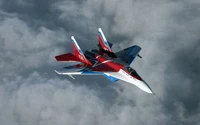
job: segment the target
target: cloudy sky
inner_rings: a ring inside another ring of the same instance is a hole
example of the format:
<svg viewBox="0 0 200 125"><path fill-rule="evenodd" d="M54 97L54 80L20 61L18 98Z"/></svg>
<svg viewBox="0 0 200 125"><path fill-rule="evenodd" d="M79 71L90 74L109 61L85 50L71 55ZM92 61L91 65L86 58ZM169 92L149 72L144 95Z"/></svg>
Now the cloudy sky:
<svg viewBox="0 0 200 125"><path fill-rule="evenodd" d="M0 124L3 125L156 125L189 125L200 125L200 55L200 0L128 0L124 1L118 0L16 0L1 0L0 3ZM157 96L148 94L140 90L134 86L124 82L109 83L104 77L78 76L75 81L65 76L57 75L53 70L66 64L56 62L54 56L72 51L70 36L74 35L83 51L84 50L95 48L97 43L97 30L100 26L103 29L108 41L114 44L113 49L115 52L126 47L136 44L142 47L141 55L143 59L136 58L132 65L151 87Z"/></svg>

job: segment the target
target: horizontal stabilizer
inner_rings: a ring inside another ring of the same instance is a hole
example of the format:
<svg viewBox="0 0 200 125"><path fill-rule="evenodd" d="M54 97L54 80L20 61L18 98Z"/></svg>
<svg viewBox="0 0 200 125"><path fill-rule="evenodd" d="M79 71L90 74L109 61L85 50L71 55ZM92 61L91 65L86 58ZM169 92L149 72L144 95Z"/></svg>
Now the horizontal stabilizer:
<svg viewBox="0 0 200 125"><path fill-rule="evenodd" d="M66 62L64 61L69 62L67 61L71 62L70 61L74 62L75 61L79 62L82 60L79 59L74 55L70 53L65 54L59 55L55 57L57 61L61 61Z"/></svg>

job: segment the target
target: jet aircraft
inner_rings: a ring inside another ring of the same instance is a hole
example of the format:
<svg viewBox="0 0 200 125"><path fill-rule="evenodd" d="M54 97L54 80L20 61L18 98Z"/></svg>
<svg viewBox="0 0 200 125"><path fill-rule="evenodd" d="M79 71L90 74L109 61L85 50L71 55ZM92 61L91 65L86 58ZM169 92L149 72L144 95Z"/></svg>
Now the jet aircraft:
<svg viewBox="0 0 200 125"><path fill-rule="evenodd" d="M74 75L102 75L106 77L109 81L114 82L121 80L132 84L136 86L142 90L148 93L153 94L153 92L149 85L142 79L134 69L130 67L130 65L137 56L141 58L142 58L139 54L141 47L134 45L130 47L124 49L116 53L112 51L112 43L108 42L101 28L99 28L98 31L98 41L99 41L98 45L99 49L93 49L90 51L87 50L83 53L73 36L71 36L73 51L74 49L74 54L70 53L59 55L55 57L57 61L64 62L78 62L78 64L71 65L58 70L55 70L56 73L64 75L69 75L71 78L76 79L72 76Z"/></svg>

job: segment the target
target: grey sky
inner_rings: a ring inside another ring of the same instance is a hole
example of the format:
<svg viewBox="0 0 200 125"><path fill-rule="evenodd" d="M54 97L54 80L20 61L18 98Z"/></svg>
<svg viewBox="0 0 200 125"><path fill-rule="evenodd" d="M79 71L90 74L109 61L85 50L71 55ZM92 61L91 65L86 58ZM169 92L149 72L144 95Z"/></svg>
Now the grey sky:
<svg viewBox="0 0 200 125"><path fill-rule="evenodd" d="M134 124L139 125L153 125L157 124L172 125L200 125L200 87L199 83L200 79L200 34L200 0L164 0L160 1L154 0L129 0L123 1L107 0L103 1L95 0L56 0L35 0L1 0L0 3L0 107L0 124L5 125L92 125L114 125L119 124L130 125ZM113 50L115 51L136 44L142 47L141 55L143 59L136 58L132 65L151 87L158 97L151 95L145 93L134 86L124 82L111 83L103 77L84 76L76 77L75 81L65 76L59 76L53 70L64 65L56 62L54 56L72 51L71 45L70 36L74 35L82 50L92 49L97 45L97 30L100 26L104 32L108 41L114 43Z"/></svg>

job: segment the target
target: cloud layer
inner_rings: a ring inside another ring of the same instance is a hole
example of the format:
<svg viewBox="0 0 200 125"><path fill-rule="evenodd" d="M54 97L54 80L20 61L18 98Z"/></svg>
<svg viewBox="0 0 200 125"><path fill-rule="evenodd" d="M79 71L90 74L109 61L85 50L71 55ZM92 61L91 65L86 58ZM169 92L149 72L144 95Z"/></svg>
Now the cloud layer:
<svg viewBox="0 0 200 125"><path fill-rule="evenodd" d="M178 0L174 1L168 0L159 1L153 0L138 0L116 1L112 0L106 1L90 0L78 1L60 0L56 1L50 0L43 0L39 1L29 0L4 0L0 2L0 111L0 124L7 125L61 125L65 124L70 125L82 125L105 124L112 125L121 124L130 125L134 124L141 125L147 124L148 125L160 124L171 125L200 124L200 98L199 100L200 92L199 78L200 70L200 39L199 35L200 29L200 2L197 0L185 1L187 0ZM54 58L56 55L72 51L71 45L70 36L74 35L82 49L85 50L96 47L97 41L97 28L102 27L108 41L114 43L113 50L117 51L126 47L136 44L142 47L141 55L144 59L136 59L132 65L138 72L148 83L157 95L155 96L147 94L132 85L123 82L111 83L102 77L76 77L77 80L73 81L65 76L58 76L53 70L64 65L56 62Z"/></svg>

